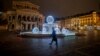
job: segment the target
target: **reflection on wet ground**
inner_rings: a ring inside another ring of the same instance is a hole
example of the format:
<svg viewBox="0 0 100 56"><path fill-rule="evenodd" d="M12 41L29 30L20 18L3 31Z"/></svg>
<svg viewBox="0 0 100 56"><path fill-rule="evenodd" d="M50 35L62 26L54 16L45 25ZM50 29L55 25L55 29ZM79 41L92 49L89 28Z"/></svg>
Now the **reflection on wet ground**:
<svg viewBox="0 0 100 56"><path fill-rule="evenodd" d="M52 46L49 45L50 41L51 43L51 39L50 37L44 38L35 38L33 37L34 38L30 37L32 38L28 37L26 38L22 37L18 37L15 33L9 32L4 32L0 33L0 54L1 52L0 56L100 56L100 47L99 49L100 45L100 31L82 31L87 35L85 36L68 36L60 38L58 38L58 47L55 46L55 44L54 42Z"/></svg>

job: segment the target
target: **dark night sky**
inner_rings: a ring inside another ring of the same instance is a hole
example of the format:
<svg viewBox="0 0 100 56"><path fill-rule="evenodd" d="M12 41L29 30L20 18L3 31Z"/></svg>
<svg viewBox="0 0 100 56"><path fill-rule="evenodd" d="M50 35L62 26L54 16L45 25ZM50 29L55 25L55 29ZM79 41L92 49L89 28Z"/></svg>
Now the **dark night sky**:
<svg viewBox="0 0 100 56"><path fill-rule="evenodd" d="M42 13L46 16L48 15L52 15L56 17L64 17L77 14L81 13L85 13L90 11L93 10L98 10L99 8L99 6L96 0L29 0L38 5L40 5L40 9Z"/></svg>
<svg viewBox="0 0 100 56"><path fill-rule="evenodd" d="M39 5L40 7L41 14L42 12L45 16L49 15L53 15L55 17L64 17L73 15L81 13L85 13L90 11L93 10L98 10L99 8L99 4L98 6L99 3L95 0L29 0L35 4ZM1 3L3 2L0 2L1 6L0 4L1 8L0 6L1 9L3 3L4 3L8 6L7 4L11 3L7 1L9 0L4 0L2 0L6 2Z"/></svg>

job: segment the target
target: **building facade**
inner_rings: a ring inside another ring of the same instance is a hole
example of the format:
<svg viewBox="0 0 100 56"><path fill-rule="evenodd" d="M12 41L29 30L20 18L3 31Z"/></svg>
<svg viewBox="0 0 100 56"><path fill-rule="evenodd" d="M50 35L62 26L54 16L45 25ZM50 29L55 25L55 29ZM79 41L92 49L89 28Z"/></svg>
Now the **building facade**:
<svg viewBox="0 0 100 56"><path fill-rule="evenodd" d="M10 10L5 11L3 14L3 18L6 19L7 19L8 23L7 25L7 29L10 31L17 31L15 30L27 31L31 30L35 27L37 27L41 28L44 21L44 17L39 11L39 6L36 5L28 1L12 1L12 9Z"/></svg>
<svg viewBox="0 0 100 56"><path fill-rule="evenodd" d="M68 17L64 19L60 20L60 24L62 24L60 26L67 28L76 30L81 29L86 29L91 26L92 28L97 29L98 26L100 26L100 14L97 12L93 11L88 13L82 14L80 14Z"/></svg>

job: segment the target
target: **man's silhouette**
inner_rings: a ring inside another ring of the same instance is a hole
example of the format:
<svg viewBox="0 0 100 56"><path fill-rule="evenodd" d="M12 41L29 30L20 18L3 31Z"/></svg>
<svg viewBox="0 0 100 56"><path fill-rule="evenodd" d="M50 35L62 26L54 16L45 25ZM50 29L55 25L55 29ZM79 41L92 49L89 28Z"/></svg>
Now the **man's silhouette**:
<svg viewBox="0 0 100 56"><path fill-rule="evenodd" d="M53 27L52 36L52 40L50 44L51 46L54 41L55 41L56 46L58 46L56 34L56 32Z"/></svg>

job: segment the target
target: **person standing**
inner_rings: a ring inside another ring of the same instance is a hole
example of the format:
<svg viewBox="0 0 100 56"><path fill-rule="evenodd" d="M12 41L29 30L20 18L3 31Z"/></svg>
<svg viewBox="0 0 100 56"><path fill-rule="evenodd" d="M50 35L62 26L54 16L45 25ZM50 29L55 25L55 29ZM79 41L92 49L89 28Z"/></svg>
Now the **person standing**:
<svg viewBox="0 0 100 56"><path fill-rule="evenodd" d="M51 33L52 39L50 44L51 46L54 41L57 47L58 45L56 34L56 32L53 27L52 35Z"/></svg>

